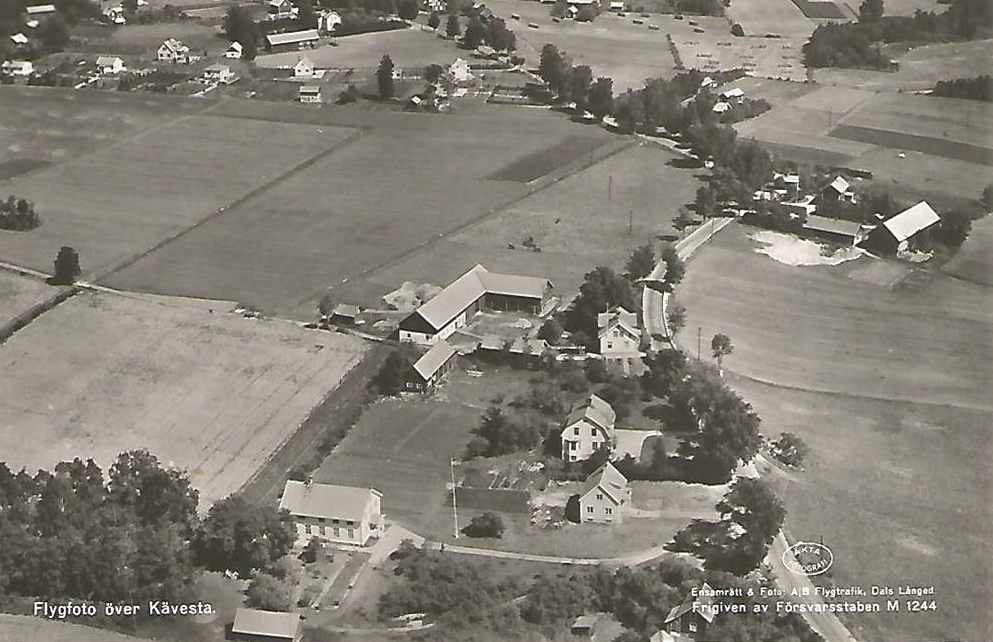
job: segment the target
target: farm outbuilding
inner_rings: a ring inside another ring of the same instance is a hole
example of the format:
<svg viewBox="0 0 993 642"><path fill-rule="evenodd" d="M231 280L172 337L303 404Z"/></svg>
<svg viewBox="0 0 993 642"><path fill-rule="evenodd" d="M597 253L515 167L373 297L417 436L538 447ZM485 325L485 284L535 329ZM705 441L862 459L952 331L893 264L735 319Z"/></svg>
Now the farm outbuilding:
<svg viewBox="0 0 993 642"><path fill-rule="evenodd" d="M803 229L809 234L834 243L851 246L860 244L865 238L865 226L859 222L813 215L808 215L803 225Z"/></svg>
<svg viewBox="0 0 993 642"><path fill-rule="evenodd" d="M435 386L454 368L457 351L446 341L442 340L433 345L412 367L413 372L407 386L411 389L424 392Z"/></svg>
<svg viewBox="0 0 993 642"><path fill-rule="evenodd" d="M114 56L101 56L97 58L96 64L101 73L108 74L117 74L125 70L124 62L120 57Z"/></svg>
<svg viewBox="0 0 993 642"><path fill-rule="evenodd" d="M303 631L299 614L244 608L237 608L230 635L231 639L249 642L299 642L303 636Z"/></svg>
<svg viewBox="0 0 993 642"><path fill-rule="evenodd" d="M905 251L917 240L922 233L940 222L940 217L926 201L922 201L884 221L871 232L866 240L867 245L877 251L888 253L895 253Z"/></svg>
<svg viewBox="0 0 993 642"><path fill-rule="evenodd" d="M295 49L301 49L315 46L319 40L320 36L316 29L305 30L281 33L270 34L265 37L265 48L270 51L287 51Z"/></svg>

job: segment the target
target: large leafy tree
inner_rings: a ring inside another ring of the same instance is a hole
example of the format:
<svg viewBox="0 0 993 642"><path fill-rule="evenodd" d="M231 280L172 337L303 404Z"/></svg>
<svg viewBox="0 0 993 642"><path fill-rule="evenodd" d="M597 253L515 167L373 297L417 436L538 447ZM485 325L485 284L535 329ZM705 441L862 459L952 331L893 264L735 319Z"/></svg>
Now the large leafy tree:
<svg viewBox="0 0 993 642"><path fill-rule="evenodd" d="M381 60L378 68L376 72L377 85L380 98L385 99L389 99L394 97L395 92L393 76L394 69L394 65L389 55L384 55Z"/></svg>
<svg viewBox="0 0 993 642"><path fill-rule="evenodd" d="M250 575L256 571L266 569L290 551L296 536L294 520L287 511L280 511L273 506L254 503L241 495L233 495L214 504L195 535L194 549L198 562L209 570L235 572L242 576Z"/></svg>
<svg viewBox="0 0 993 642"><path fill-rule="evenodd" d="M749 478L739 478L716 506L721 516L717 538L718 547L708 558L708 567L741 575L757 568L764 558L772 541L781 528L787 513L782 503L762 480Z"/></svg>

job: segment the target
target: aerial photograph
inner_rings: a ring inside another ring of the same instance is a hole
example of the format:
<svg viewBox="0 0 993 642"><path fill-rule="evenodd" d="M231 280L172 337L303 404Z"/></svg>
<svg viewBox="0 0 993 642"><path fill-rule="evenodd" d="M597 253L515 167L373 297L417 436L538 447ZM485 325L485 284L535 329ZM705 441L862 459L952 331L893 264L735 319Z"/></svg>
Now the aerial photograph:
<svg viewBox="0 0 993 642"><path fill-rule="evenodd" d="M0 0L0 642L992 642L993 634L993 0Z"/></svg>

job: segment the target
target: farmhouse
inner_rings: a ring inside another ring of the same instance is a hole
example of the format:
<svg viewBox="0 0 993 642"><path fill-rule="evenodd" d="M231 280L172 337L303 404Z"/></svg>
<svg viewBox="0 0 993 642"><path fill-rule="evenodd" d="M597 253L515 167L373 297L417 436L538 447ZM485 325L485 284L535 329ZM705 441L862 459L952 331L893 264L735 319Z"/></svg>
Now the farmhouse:
<svg viewBox="0 0 993 642"><path fill-rule="evenodd" d="M404 319L399 326L399 340L425 345L447 338L458 329L464 327L480 310L505 311L520 311L536 315L544 315L550 309L552 284L548 279L495 273L477 264Z"/></svg>
<svg viewBox="0 0 993 642"><path fill-rule="evenodd" d="M160 62L166 62L180 64L186 64L190 62L190 48L175 38L171 38L164 41L157 51L157 60Z"/></svg>
<svg viewBox="0 0 993 642"><path fill-rule="evenodd" d="M9 61L4 61L0 67L4 74L7 74L17 76L30 76L33 72L33 63L29 61L17 60L7 60Z"/></svg>
<svg viewBox="0 0 993 642"><path fill-rule="evenodd" d="M96 64L101 73L108 74L116 74L125 70L124 62L120 57L114 56L101 56L97 58Z"/></svg>
<svg viewBox="0 0 993 642"><path fill-rule="evenodd" d="M636 313L628 311L621 306L607 312L598 314L598 337L600 345L600 353L608 362L616 362L628 369L630 360L639 359L640 332Z"/></svg>
<svg viewBox="0 0 993 642"><path fill-rule="evenodd" d="M587 459L601 447L612 448L616 415L611 406L603 399L591 393L588 399L580 402L575 405L566 420L565 425L561 433L562 459L571 462Z"/></svg>
<svg viewBox="0 0 993 642"><path fill-rule="evenodd" d="M725 101L739 103L743 101L744 95L744 91L740 88L734 88L720 92L719 96Z"/></svg>
<svg viewBox="0 0 993 642"><path fill-rule="evenodd" d="M381 511L381 492L371 488L360 488L300 481L287 480L278 508L288 510L296 519L299 538L306 540L316 537L333 542L363 545L373 536L378 536L383 530L384 520Z"/></svg>
<svg viewBox="0 0 993 642"><path fill-rule="evenodd" d="M319 39L319 35L316 29L305 30L272 34L267 35L265 39L265 46L267 50L274 51L284 51L296 49L310 48L315 47Z"/></svg>
<svg viewBox="0 0 993 642"><path fill-rule="evenodd" d="M312 61L304 55L298 61L293 68L294 78L312 78L314 75L314 65Z"/></svg>
<svg viewBox="0 0 993 642"><path fill-rule="evenodd" d="M894 253L906 251L918 238L920 234L941 221L940 217L930 206L926 201L922 201L886 220L869 233L867 240L867 245L878 251Z"/></svg>
<svg viewBox="0 0 993 642"><path fill-rule="evenodd" d="M230 59L237 59L241 58L243 50L243 46L240 42L234 41L236 42L232 42L225 52L224 57Z"/></svg>
<svg viewBox="0 0 993 642"><path fill-rule="evenodd" d="M800 198L800 178L799 174L793 173L789 173L785 174L778 172L774 173L773 186L777 189L786 190L786 198L795 200Z"/></svg>
<svg viewBox="0 0 993 642"><path fill-rule="evenodd" d="M123 25L126 23L123 7L119 5L106 9L104 12L104 16L114 24Z"/></svg>
<svg viewBox="0 0 993 642"><path fill-rule="evenodd" d="M29 5L24 8L29 16L43 16L51 13L55 13L57 9L53 4L43 4L39 5Z"/></svg>
<svg viewBox="0 0 993 642"><path fill-rule="evenodd" d="M465 86L473 84L475 79L470 70L468 62L461 58L457 58L448 68L448 73L451 80L456 86Z"/></svg>
<svg viewBox="0 0 993 642"><path fill-rule="evenodd" d="M342 17L336 11L330 11L318 16L318 30L324 34L329 34L333 32L335 28L343 22Z"/></svg>
<svg viewBox="0 0 993 642"><path fill-rule="evenodd" d="M697 596L689 595L681 605L671 608L664 621L664 629L672 634L687 634L694 638L704 637L707 626L713 622L715 615L712 593L713 589L705 582Z"/></svg>
<svg viewBox="0 0 993 642"><path fill-rule="evenodd" d="M215 64L207 67L203 73L203 79L208 82L221 83L228 84L234 81L235 75L228 65L220 64Z"/></svg>
<svg viewBox="0 0 993 642"><path fill-rule="evenodd" d="M579 498L580 512L580 522L585 523L589 522L598 523L622 523L622 508L631 501L631 491L626 478L610 462L606 462L587 477Z"/></svg>
<svg viewBox="0 0 993 642"><path fill-rule="evenodd" d="M413 372L407 388L424 392L432 388L444 378L454 367L457 352L447 341L441 340L434 344L412 367Z"/></svg>
<svg viewBox="0 0 993 642"><path fill-rule="evenodd" d="M865 226L859 222L813 215L808 215L803 225L803 229L812 236L818 237L831 242L851 246L860 244L865 239Z"/></svg>
<svg viewBox="0 0 993 642"><path fill-rule="evenodd" d="M817 210L817 206L815 202L815 196L811 194L807 194L801 200L782 202L783 207L788 211L791 217L795 219L808 217L814 214Z"/></svg>
<svg viewBox="0 0 993 642"><path fill-rule="evenodd" d="M23 46L28 44L29 40L23 33L18 32L10 36L10 40L16 45Z"/></svg>
<svg viewBox="0 0 993 642"><path fill-rule="evenodd" d="M236 611L231 631L231 639L256 642L298 642L304 637L299 614L260 610L240 607Z"/></svg>
<svg viewBox="0 0 993 642"><path fill-rule="evenodd" d="M712 108L712 112L718 114L723 114L731 109L731 105L727 102L721 101L717 101Z"/></svg>
<svg viewBox="0 0 993 642"><path fill-rule="evenodd" d="M855 194L847 180L841 176L838 176L821 191L821 195L826 201L856 203L856 198Z"/></svg>
<svg viewBox="0 0 993 642"><path fill-rule="evenodd" d="M270 0L267 4L267 18L271 20L276 20L290 18L296 15L297 10L289 0Z"/></svg>

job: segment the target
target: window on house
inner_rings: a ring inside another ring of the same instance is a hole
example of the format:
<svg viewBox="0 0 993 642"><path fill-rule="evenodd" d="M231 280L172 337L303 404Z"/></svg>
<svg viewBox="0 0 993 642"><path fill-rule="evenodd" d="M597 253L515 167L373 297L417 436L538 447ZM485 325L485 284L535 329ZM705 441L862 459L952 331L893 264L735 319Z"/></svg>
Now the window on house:
<svg viewBox="0 0 993 642"><path fill-rule="evenodd" d="M348 530L348 538L350 539L354 539L355 537L354 533L354 529L350 528Z"/></svg>
<svg viewBox="0 0 993 642"><path fill-rule="evenodd" d="M577 450L578 448L578 442L569 442L570 446L570 450Z"/></svg>
<svg viewBox="0 0 993 642"><path fill-rule="evenodd" d="M591 506L587 506L587 513L592 513L594 512L594 508Z"/></svg>
<svg viewBox="0 0 993 642"><path fill-rule="evenodd" d="M613 347L613 346L612 342L608 342L607 347L608 349L612 349Z"/></svg>
<svg viewBox="0 0 993 642"><path fill-rule="evenodd" d="M336 537L340 537L340 528L338 527L334 527L334 536Z"/></svg>
<svg viewBox="0 0 993 642"><path fill-rule="evenodd" d="M580 428L581 427L578 426L574 427L574 435L576 435L576 436L580 435Z"/></svg>
<svg viewBox="0 0 993 642"><path fill-rule="evenodd" d="M691 621L688 625L688 632L694 633L697 632L697 626L696 622Z"/></svg>
<svg viewBox="0 0 993 642"><path fill-rule="evenodd" d="M598 500L603 500L604 498L603 494L601 493L597 493L596 498ZM609 509L608 510L609 512Z"/></svg>
<svg viewBox="0 0 993 642"><path fill-rule="evenodd" d="M605 508L605 512L607 515L611 515L612 513L612 508L608 507Z"/></svg>
<svg viewBox="0 0 993 642"><path fill-rule="evenodd" d="M573 462L576 461L576 456L574 455L570 455L569 459Z"/></svg>
<svg viewBox="0 0 993 642"><path fill-rule="evenodd" d="M309 524L305 524L304 527L304 532L307 534L311 534L311 525Z"/></svg>
<svg viewBox="0 0 993 642"><path fill-rule="evenodd" d="M319 523L323 523L325 522L325 518L317 518Z"/></svg>

